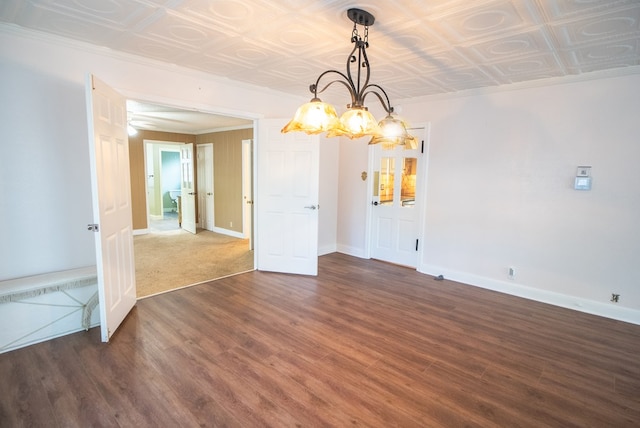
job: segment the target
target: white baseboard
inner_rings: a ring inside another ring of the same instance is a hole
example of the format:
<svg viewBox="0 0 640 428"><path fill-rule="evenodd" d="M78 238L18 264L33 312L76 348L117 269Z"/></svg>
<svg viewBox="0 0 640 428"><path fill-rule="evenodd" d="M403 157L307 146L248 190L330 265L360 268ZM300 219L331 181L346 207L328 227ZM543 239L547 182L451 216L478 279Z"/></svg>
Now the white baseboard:
<svg viewBox="0 0 640 428"><path fill-rule="evenodd" d="M336 246L337 245L326 245L324 246L320 246L318 249L318 255L320 256L336 252L337 251Z"/></svg>
<svg viewBox="0 0 640 428"><path fill-rule="evenodd" d="M466 273L449 270L436 266L423 264L418 267L418 272L435 276L442 275L446 279L515 296L578 311L634 324L640 325L640 311L624 307L618 304L604 303L572 296L539 289L511 282L502 281Z"/></svg>
<svg viewBox="0 0 640 428"><path fill-rule="evenodd" d="M339 244L337 245L337 249L336 251L341 253L360 258L368 258L365 254L364 250L361 248L353 247Z"/></svg>
<svg viewBox="0 0 640 428"><path fill-rule="evenodd" d="M246 239L245 238L243 233L217 227L213 227L213 232L233 237L242 239Z"/></svg>

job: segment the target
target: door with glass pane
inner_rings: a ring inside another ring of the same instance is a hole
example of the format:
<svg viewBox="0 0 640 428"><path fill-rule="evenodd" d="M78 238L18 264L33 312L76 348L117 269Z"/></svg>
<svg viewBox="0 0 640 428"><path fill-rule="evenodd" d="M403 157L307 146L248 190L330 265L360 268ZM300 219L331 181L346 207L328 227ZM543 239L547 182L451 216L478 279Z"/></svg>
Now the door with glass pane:
<svg viewBox="0 0 640 428"><path fill-rule="evenodd" d="M405 149L401 145L391 149L384 149L381 144L372 146L373 158L371 197L372 210L371 221L371 239L370 249L372 258L413 267L417 267L418 241L418 211L416 207L417 184L421 158L420 148L415 150Z"/></svg>

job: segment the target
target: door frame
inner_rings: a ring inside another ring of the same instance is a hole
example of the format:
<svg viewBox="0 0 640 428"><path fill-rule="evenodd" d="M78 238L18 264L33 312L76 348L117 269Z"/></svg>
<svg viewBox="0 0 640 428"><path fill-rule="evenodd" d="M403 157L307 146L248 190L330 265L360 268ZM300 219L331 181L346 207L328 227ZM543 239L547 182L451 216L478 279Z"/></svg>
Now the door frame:
<svg viewBox="0 0 640 428"><path fill-rule="evenodd" d="M430 121L422 124L417 124L407 129L415 131L422 130L422 137L418 139L419 150L422 143L422 161L423 165L418 169L416 203L418 227L417 234L418 243L417 260L415 269L417 270L422 263L425 234L425 223L427 200L427 181L429 165L430 129ZM368 174L369 178L365 198L365 202L367 205L365 225L366 229L365 240L365 257L371 259L371 245L373 233L373 207L371 199L373 192L373 184L374 158L373 147L369 147L368 154Z"/></svg>
<svg viewBox="0 0 640 428"><path fill-rule="evenodd" d="M115 88L128 100L134 100L145 103L156 104L186 110L196 110L203 113L215 115L221 115L245 119L252 121L252 127L254 135L254 149L252 153L252 176L254 195L257 188L257 160L256 147L258 143L258 139L257 134L259 129L260 121L264 119L264 115L245 111L234 110L207 104L202 104L183 101L177 101L172 98L167 98L160 96L145 94L123 89ZM254 238L257 231L258 225L254 218L253 230ZM257 266L257 251L254 251L254 270ZM254 196L254 211L256 200ZM145 184L145 196L146 194L146 182Z"/></svg>
<svg viewBox="0 0 640 428"><path fill-rule="evenodd" d="M254 200L255 196L254 172L254 148L255 134L253 139L242 140L242 171L243 213L243 234L245 239L249 238L249 249L254 251L254 229L255 221ZM247 201L247 194L249 198Z"/></svg>
<svg viewBox="0 0 640 428"><path fill-rule="evenodd" d="M163 152L170 153L178 153L179 155L179 150L175 150L167 148L160 147L158 152L159 154L159 160L160 166L159 170L160 174L159 180L160 188L160 202L162 219L164 219L165 213L164 197L162 191L162 187L164 179L164 175L162 158ZM177 206L176 209L177 211Z"/></svg>
<svg viewBox="0 0 640 428"><path fill-rule="evenodd" d="M159 145L169 145L176 146L175 150L166 149L166 151L181 152L177 146L185 144L180 142L159 140L143 139L144 158L145 188L146 202L145 200L146 211L147 227L144 232L137 231L136 235L145 233L149 233L151 216L149 206L149 192L148 183L147 164L149 157L148 151L150 146ZM160 175L159 179L154 178L154 184L156 188L161 182L162 179ZM162 205L162 196L161 194L160 206L162 218L164 216L163 208ZM159 151L160 152L164 149L160 146Z"/></svg>

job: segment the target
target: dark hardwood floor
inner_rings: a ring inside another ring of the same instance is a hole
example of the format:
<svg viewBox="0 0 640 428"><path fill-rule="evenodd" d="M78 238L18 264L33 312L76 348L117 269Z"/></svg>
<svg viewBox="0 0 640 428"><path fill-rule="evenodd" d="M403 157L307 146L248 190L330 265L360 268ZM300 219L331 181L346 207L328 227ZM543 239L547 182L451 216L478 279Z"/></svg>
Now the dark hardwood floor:
<svg viewBox="0 0 640 428"><path fill-rule="evenodd" d="M264 426L483 427L640 427L640 327L451 282L438 281L407 268L336 254L321 257L318 278L260 272L247 273L139 301L108 345L100 343L99 330L94 329L0 355L0 427L71 427L109 426L118 427Z"/></svg>

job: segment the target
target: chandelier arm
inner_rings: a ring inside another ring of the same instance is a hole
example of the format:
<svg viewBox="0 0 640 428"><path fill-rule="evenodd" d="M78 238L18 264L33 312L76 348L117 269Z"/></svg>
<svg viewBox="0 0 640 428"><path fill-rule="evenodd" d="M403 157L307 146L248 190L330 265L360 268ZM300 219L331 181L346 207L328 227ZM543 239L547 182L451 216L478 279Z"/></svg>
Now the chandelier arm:
<svg viewBox="0 0 640 428"><path fill-rule="evenodd" d="M352 96L352 104L359 101L360 88L355 86L352 76L350 64L356 61L354 54L359 47L357 36L353 36L352 39L353 43L355 43L354 47L349 55L347 59L346 66L346 70L347 74L339 73L345 78L347 82L351 87L350 92ZM360 71L359 69L360 65L360 61L358 61L358 81L360 76ZM355 24L354 27L355 30Z"/></svg>
<svg viewBox="0 0 640 428"><path fill-rule="evenodd" d="M393 113L394 109L391 105L389 98L385 90L380 86L376 84L369 84L362 89L367 91L362 94L361 98L363 102L366 96L370 93L374 94L379 100L386 112L389 114ZM384 99L380 93L376 90L378 90L384 95ZM369 89L374 88L376 89Z"/></svg>
<svg viewBox="0 0 640 428"><path fill-rule="evenodd" d="M346 82L345 81L336 79L326 84L318 93L321 93L334 83L340 83L344 85L346 87L350 94L352 102L352 106L356 104L356 98L354 94L350 85Z"/></svg>
<svg viewBox="0 0 640 428"><path fill-rule="evenodd" d="M358 85L360 85L361 68L366 68L366 77L362 87L358 86L358 90L359 98L363 106L364 100L364 91L370 86L378 86L382 90L378 85L369 85L370 76L370 72L371 72L367 54L366 49L368 46L368 42L364 42L360 41L360 51L365 62L358 62Z"/></svg>
<svg viewBox="0 0 640 428"><path fill-rule="evenodd" d="M356 103L357 99L357 95L355 91L353 84L345 74L339 71L335 70L327 70L321 74L317 79L315 84L310 86L311 92L313 92L315 97L317 98L317 94L323 92L330 86L334 83L340 83L344 85L347 89L351 97L352 104ZM334 73L339 75L345 81L338 79L334 80L328 83L320 90L318 90L318 87L322 78L329 73Z"/></svg>

